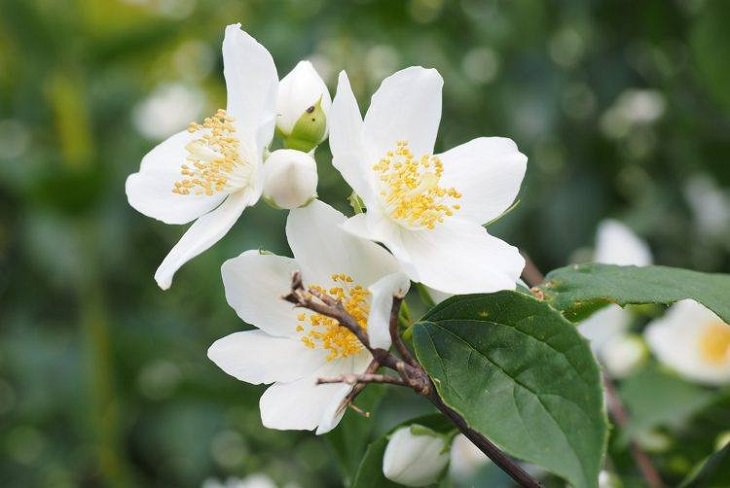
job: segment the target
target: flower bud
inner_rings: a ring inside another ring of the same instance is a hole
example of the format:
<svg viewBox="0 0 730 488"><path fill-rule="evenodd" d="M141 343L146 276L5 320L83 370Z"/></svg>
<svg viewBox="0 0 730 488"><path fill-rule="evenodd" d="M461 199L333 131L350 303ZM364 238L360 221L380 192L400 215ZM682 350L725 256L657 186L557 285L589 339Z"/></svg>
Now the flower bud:
<svg viewBox="0 0 730 488"><path fill-rule="evenodd" d="M304 205L316 197L316 189L318 181L316 162L310 154L292 149L281 149L271 153L265 162L263 169L264 177L263 198L271 205L277 208L290 209L296 208Z"/></svg>
<svg viewBox="0 0 730 488"><path fill-rule="evenodd" d="M489 458L475 445L467 438L463 434L459 434L453 439L450 454L449 474L455 480L461 483L465 483L474 478L479 472L485 466L490 462Z"/></svg>
<svg viewBox="0 0 730 488"><path fill-rule="evenodd" d="M331 106L331 100L327 87L310 62L306 61L300 61L295 68L280 81L277 102L277 131L283 137L286 147L308 152L313 149L327 137L327 114Z"/></svg>
<svg viewBox="0 0 730 488"><path fill-rule="evenodd" d="M400 428L392 434L385 450L383 461L383 475L392 481L408 486L417 487L426 486L437 481L449 461L449 455L444 437L426 427L415 425Z"/></svg>

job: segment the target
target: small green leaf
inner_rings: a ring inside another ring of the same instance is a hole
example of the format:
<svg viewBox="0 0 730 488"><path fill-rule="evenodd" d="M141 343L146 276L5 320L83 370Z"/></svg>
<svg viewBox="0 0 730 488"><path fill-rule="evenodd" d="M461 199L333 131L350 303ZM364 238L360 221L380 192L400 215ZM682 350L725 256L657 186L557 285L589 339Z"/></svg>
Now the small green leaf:
<svg viewBox="0 0 730 488"><path fill-rule="evenodd" d="M543 293L545 301L555 308L562 311L567 319L574 321L581 320L597 309L609 303L616 303L620 305L651 303L668 304L684 299L692 299L701 303L714 312L726 322L730 322L730 275L703 273L689 270L659 266L636 267L595 264L571 266L554 270L547 275L546 280L539 288Z"/></svg>
<svg viewBox="0 0 730 488"><path fill-rule="evenodd" d="M679 488L720 488L730 486L730 443L723 448L712 455L681 484Z"/></svg>
<svg viewBox="0 0 730 488"><path fill-rule="evenodd" d="M680 423L711 404L717 398L716 394L701 387L684 381L677 377L663 372L655 367L647 367L623 381L620 390L620 394L628 410L631 414L630 421L623 436L622 441L626 442L631 437L659 426L675 425Z"/></svg>
<svg viewBox="0 0 730 488"><path fill-rule="evenodd" d="M321 105L321 98L303 113L295 124L291 133L285 139L285 144L287 148L301 151L308 152L315 148L322 142L325 137L327 125L325 112Z"/></svg>
<svg viewBox="0 0 730 488"><path fill-rule="evenodd" d="M414 328L414 347L418 358L433 380L443 401L463 416L470 426L482 433L511 455L543 467L565 478L575 487L595 487L606 445L608 431L599 370L588 345L573 326L551 307L521 293L505 291L493 294L454 297L439 304Z"/></svg>
<svg viewBox="0 0 730 488"><path fill-rule="evenodd" d="M359 467L351 488L389 488L403 486L386 479L383 473L383 458L388 442L390 434L399 428L408 425L416 424L427 428L433 431L444 434L454 429L454 426L443 416L439 414L434 414L413 419L398 425L393 428L374 442L370 444Z"/></svg>

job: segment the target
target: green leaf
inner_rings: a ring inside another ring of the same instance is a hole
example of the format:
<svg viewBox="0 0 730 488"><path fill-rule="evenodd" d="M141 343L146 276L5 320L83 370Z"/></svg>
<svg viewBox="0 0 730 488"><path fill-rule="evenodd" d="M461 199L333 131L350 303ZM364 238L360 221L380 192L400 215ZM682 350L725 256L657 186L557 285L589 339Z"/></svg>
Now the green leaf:
<svg viewBox="0 0 730 488"><path fill-rule="evenodd" d="M383 458L385 450L387 446L390 434L399 428L408 425L417 424L423 426L440 433L446 433L455 428L445 417L440 414L434 414L413 419L398 425L392 429L386 434L370 444L359 467L351 488L389 488L403 486L387 479L383 474Z"/></svg>
<svg viewBox="0 0 730 488"><path fill-rule="evenodd" d="M713 454L680 485L680 488L718 488L730 486L730 443L719 451Z"/></svg>
<svg viewBox="0 0 730 488"><path fill-rule="evenodd" d="M623 381L620 390L620 395L631 415L629 424L626 429L623 440L625 442L631 437L656 427L677 425L708 406L716 400L717 394L693 384L684 381L677 377L664 372L654 367L649 367L640 371Z"/></svg>
<svg viewBox="0 0 730 488"><path fill-rule="evenodd" d="M603 400L599 369L587 343L573 326L548 305L518 292L505 291L493 294L454 297L439 304L414 327L414 347L418 358L433 380L440 396L447 405L462 415L469 425L482 433L512 456L540 465L566 479L575 487L595 487L606 446L608 430Z"/></svg>
<svg viewBox="0 0 730 488"><path fill-rule="evenodd" d="M620 305L651 303L669 304L684 299L694 299L713 311L726 322L730 322L730 301L727 294L730 289L730 275L703 273L689 270L659 266L636 267L595 264L585 264L556 269L548 274L545 282L538 288L544 293L544 301L562 312L571 321L581 320L597 309L609 303L616 303Z"/></svg>

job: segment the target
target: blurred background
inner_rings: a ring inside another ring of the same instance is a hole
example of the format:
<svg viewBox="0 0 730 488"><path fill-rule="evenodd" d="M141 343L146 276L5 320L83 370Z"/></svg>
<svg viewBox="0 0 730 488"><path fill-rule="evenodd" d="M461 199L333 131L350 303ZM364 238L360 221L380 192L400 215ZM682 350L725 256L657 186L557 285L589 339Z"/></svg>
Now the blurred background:
<svg viewBox="0 0 730 488"><path fill-rule="evenodd" d="M657 263L706 271L730 272L730 28L730 2L705 0L602 1L482 0L237 1L233 0L0 0L0 485L6 487L199 486L206 481L266 473L280 485L341 486L340 468L354 462L337 447L344 435L322 439L308 433L268 431L261 426L258 409L261 388L245 385L219 371L205 355L214 339L245 327L225 302L219 269L223 261L253 247L288 254L283 232L285 214L260 205L246 213L222 242L181 269L171 290L163 293L153 281L153 272L184 230L139 215L127 203L123 182L156 143L226 104L220 49L225 25L238 22L272 52L281 78L302 58L311 59L332 89L339 69L347 69L362 108L383 77L411 64L437 67L445 79L444 112L437 148L445 149L482 135L511 136L530 160L519 206L493 230L527 252L544 272L589 255L598 221L609 216L623 221L649 242ZM693 406L683 423L672 417L656 424L676 440L655 455L667 480L678 480L711 451L716 434L730 428L727 392L686 385ZM351 432L388 429L401 418L426 408L416 399L392 391L385 399L377 423L348 417ZM329 153L318 151L321 198L347 211L347 187L329 164Z"/></svg>

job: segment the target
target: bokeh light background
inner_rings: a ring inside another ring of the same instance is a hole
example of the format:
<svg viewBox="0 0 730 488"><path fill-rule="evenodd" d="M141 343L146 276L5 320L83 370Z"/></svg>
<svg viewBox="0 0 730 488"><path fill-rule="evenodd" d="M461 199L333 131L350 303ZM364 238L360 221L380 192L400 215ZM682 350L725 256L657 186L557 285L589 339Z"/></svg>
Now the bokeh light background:
<svg viewBox="0 0 730 488"><path fill-rule="evenodd" d="M437 148L448 148L480 135L511 136L530 160L519 207L493 230L528 252L544 271L587 256L597 223L606 216L621 219L649 241L657 263L709 271L730 272L730 28L730 2L705 0L600 1L484 0L237 1L231 0L0 0L0 486L200 486L203 480L265 472L282 484L295 481L301 486L340 486L339 460L359 453L344 453L336 447L343 439L324 441L306 433L268 431L261 426L257 406L261 388L245 385L219 371L204 354L210 342L244 326L225 302L219 270L222 261L254 247L287 254L283 233L285 214L260 205L246 213L223 241L181 269L170 292L159 291L152 273L184 230L142 216L127 205L123 181L155 143L226 104L220 49L225 24L238 22L272 52L281 77L303 58L310 58L333 90L338 70L347 69L363 109L381 79L408 65L435 66L445 78L444 111ZM347 188L329 163L329 153L319 150L320 196L345 211ZM389 395L375 428L381 431L424 405L408 396ZM678 478L712 449L707 438L695 450L669 452L659 462ZM730 426L726 413L714 418L710 432Z"/></svg>

